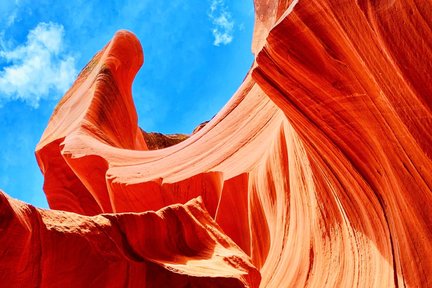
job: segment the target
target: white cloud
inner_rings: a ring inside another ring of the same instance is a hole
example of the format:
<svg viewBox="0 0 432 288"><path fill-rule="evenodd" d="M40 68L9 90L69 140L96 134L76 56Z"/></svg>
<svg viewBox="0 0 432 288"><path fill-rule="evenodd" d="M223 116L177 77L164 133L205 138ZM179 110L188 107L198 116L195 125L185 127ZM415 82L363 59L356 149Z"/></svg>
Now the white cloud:
<svg viewBox="0 0 432 288"><path fill-rule="evenodd" d="M6 26L9 27L14 24L16 19L17 19L17 16L18 12L16 8L11 14L7 17Z"/></svg>
<svg viewBox="0 0 432 288"><path fill-rule="evenodd" d="M0 101L7 101L19 99L36 108L37 108L41 99L46 99L50 97L56 98L62 95L69 87L72 83L77 73L75 66L75 59L71 54L64 52L64 29L62 25L51 23L40 23L32 30L28 33L26 43L12 49L7 49L2 45L0 52L0 61L8 63L0 70Z"/></svg>
<svg viewBox="0 0 432 288"><path fill-rule="evenodd" d="M234 24L231 14L227 9L223 0L212 0L210 8L210 11L208 15L213 25L212 32L214 37L214 41L213 43L215 46L226 45L232 42L233 38Z"/></svg>

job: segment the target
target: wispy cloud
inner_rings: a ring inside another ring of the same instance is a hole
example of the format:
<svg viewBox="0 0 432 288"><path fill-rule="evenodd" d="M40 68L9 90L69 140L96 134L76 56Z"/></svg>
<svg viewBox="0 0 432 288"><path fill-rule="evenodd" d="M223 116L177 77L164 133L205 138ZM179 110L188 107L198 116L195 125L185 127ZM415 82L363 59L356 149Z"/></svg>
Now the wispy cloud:
<svg viewBox="0 0 432 288"><path fill-rule="evenodd" d="M232 42L233 38L234 24L231 14L225 4L223 0L212 0L209 13L209 17L213 24L212 31L214 37L214 41L213 43L215 46L226 45Z"/></svg>
<svg viewBox="0 0 432 288"><path fill-rule="evenodd" d="M41 99L60 96L69 88L77 73L75 66L75 58L70 54L64 51L64 29L62 25L50 22L51 23L40 23L32 30L28 33L26 43L10 49L3 46L0 51L0 61L8 63L0 70L0 102L19 99L36 108L37 108Z"/></svg>
<svg viewBox="0 0 432 288"><path fill-rule="evenodd" d="M7 27L8 27L14 24L16 19L17 19L18 10L16 9L7 17L6 26Z"/></svg>

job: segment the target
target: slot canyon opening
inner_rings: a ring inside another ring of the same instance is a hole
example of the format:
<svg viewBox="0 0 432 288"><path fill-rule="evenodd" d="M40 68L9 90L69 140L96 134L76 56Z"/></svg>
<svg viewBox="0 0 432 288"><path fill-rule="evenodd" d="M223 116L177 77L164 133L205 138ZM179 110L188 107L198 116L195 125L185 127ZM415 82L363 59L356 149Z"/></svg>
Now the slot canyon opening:
<svg viewBox="0 0 432 288"><path fill-rule="evenodd" d="M0 144L0 188L13 197L38 207L49 208L42 188L44 179L35 159L34 151L57 104L72 84L77 74L81 71L97 52L101 50L117 31L123 29L133 32L140 41L144 51L144 63L133 82L132 93L138 116L139 125L144 131L165 134L175 134L174 143L186 138L196 127L212 118L227 102L241 84L253 61L251 46L255 14L252 1L210 0L206 1L181 1L174 3L154 2L108 4L102 1L94 1L90 3L71 3L67 8L61 3L42 3L24 6L13 2L0 11L4 17L0 17L4 30L1 35L1 51L27 51L29 56L49 56L47 63L36 72L28 74L29 81L34 81L40 89L27 90L20 86L11 87L19 94L0 98L0 127L2 131L2 140ZM15 68L26 67L24 57L16 63L0 56L0 69L3 74L7 67ZM60 84L46 80L57 75L74 75ZM169 136L162 146L173 143ZM34 46L39 50L29 50ZM43 35L51 36L44 39Z"/></svg>
<svg viewBox="0 0 432 288"><path fill-rule="evenodd" d="M181 142L205 126L222 108L234 94L240 86L253 63L253 56L251 48L255 16L253 1L236 2L232 1L208 1L197 6L199 13L191 10L191 5L186 3L177 4L176 10L168 10L166 17L171 19L176 17L171 13L183 13L186 20L178 25L173 25L165 30L158 26L153 27L154 32L150 38L148 34L134 32L140 41L144 52L144 63L134 80L132 92L138 116L138 124L142 131L148 147L151 150L164 148ZM159 43L164 42L163 46L155 46L154 42ZM204 25L207 21L212 26Z"/></svg>

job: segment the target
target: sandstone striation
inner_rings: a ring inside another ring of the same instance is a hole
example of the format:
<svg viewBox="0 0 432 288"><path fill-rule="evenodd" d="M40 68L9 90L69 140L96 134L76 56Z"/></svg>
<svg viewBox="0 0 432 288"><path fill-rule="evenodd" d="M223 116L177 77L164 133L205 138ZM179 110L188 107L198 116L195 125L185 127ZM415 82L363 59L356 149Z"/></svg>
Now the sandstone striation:
<svg viewBox="0 0 432 288"><path fill-rule="evenodd" d="M6 287L29 286L58 287L432 287L432 135L432 4L428 1L413 0L347 1L313 0L307 1L255 0L256 20L252 49L256 57L253 66L238 91L217 115L185 140L169 147L151 151L137 123L137 117L131 94L132 81L143 62L141 45L132 33L121 31L93 58L57 106L36 149L36 158L45 178L44 188L51 210L37 209L0 193L0 248L0 283Z"/></svg>
<svg viewBox="0 0 432 288"><path fill-rule="evenodd" d="M145 142L149 150L155 150L165 148L179 143L187 139L189 136L185 134L165 134L154 132L148 132L142 131L144 139Z"/></svg>

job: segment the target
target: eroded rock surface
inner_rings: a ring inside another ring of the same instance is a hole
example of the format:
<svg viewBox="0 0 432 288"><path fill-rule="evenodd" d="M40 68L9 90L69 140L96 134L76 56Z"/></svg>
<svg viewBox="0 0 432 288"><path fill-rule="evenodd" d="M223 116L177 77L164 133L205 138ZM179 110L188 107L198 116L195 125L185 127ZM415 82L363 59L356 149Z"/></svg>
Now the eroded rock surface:
<svg viewBox="0 0 432 288"><path fill-rule="evenodd" d="M165 134L154 132L148 132L142 131L144 139L145 142L149 150L156 150L172 146L181 142L189 138L189 135L183 134Z"/></svg>
<svg viewBox="0 0 432 288"><path fill-rule="evenodd" d="M253 47L256 59L244 82L226 106L209 122L185 141L161 150L149 150L139 127L131 93L132 81L143 61L142 47L131 33L122 31L90 62L58 105L36 149L36 156L45 178L44 189L52 210L40 210L0 194L0 254L0 282L6 286L81 287L319 287L432 287L432 174L432 66L432 5L430 1L333 1L327 0L289 1L255 0L256 18Z"/></svg>

